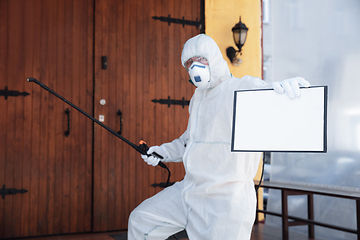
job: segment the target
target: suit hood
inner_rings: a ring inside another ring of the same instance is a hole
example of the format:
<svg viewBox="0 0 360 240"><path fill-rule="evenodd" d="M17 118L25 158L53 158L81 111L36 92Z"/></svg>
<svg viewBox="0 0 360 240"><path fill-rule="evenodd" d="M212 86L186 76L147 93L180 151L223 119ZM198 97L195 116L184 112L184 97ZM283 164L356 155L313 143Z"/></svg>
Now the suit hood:
<svg viewBox="0 0 360 240"><path fill-rule="evenodd" d="M203 34L198 35L191 38L184 44L181 59L182 65L185 66L185 62L191 58L197 56L205 57L209 63L210 73L210 88L212 88L224 81L231 76L227 63L224 59L218 46L214 40L210 36Z"/></svg>

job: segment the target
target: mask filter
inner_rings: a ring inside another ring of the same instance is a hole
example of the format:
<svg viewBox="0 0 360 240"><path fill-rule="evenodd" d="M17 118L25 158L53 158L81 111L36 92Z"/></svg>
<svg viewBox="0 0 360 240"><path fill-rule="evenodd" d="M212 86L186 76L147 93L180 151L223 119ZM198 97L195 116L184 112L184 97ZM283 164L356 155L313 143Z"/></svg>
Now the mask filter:
<svg viewBox="0 0 360 240"><path fill-rule="evenodd" d="M197 88L204 90L208 88L210 83L210 71L209 66L198 62L193 62L188 71L192 82Z"/></svg>

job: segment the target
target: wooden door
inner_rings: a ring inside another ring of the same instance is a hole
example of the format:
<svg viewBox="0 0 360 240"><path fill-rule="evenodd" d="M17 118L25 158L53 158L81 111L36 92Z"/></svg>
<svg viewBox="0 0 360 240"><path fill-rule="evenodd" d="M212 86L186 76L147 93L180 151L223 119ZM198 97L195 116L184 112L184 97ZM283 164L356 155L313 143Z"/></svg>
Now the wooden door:
<svg viewBox="0 0 360 240"><path fill-rule="evenodd" d="M182 0L126 0L122 1L110 0L95 0L95 7L95 104L95 118L104 118L104 123L118 132L122 124L121 135L137 145L140 140L145 140L149 146L156 145L173 140L181 135L186 130L188 115L188 107L162 105L151 101L155 99L180 99L190 100L194 90L193 86L188 82L188 75L181 65L180 59L182 47L187 39L201 32L199 27L163 22L153 19L152 16L163 17L169 17L196 21L200 19L200 1ZM148 166L142 159L139 153L116 137L110 134L99 126L95 126L94 139L94 214L93 222L94 231L104 231L120 229L126 229L129 214L141 201L153 195L162 189L151 187L155 183L166 182L167 172L159 167ZM172 176L171 181L177 181L183 179L184 171L181 163L168 163ZM106 56L107 61L107 68L103 70L101 58ZM100 104L101 99L106 101L105 105ZM121 110L121 116L116 113Z"/></svg>
<svg viewBox="0 0 360 240"><path fill-rule="evenodd" d="M28 83L25 78L34 77L86 111L93 112L93 26L94 6L92 0L0 0L0 88L4 96L0 96L0 188L5 184L6 189L24 189L29 192L12 195L4 195L0 202L0 238L15 238L23 236L32 236L91 231L92 181L92 148L93 124L56 97L33 83ZM68 115L64 113L68 107L70 111L69 116L70 132L67 138L64 133L68 128ZM28 93L30 95L10 96L9 90Z"/></svg>
<svg viewBox="0 0 360 240"><path fill-rule="evenodd" d="M82 115L36 84L27 82L25 78L34 77L87 112L97 117L103 115L105 124L118 131L122 128L122 135L135 143L142 139L146 140L150 146L169 141L181 135L187 125L188 107L161 105L150 100L171 98L190 100L194 88L187 82L188 76L181 66L180 59L182 45L190 37L200 32L200 28L154 20L152 16L161 16L192 20L200 20L200 2L168 0L164 1L152 0L123 1L105 0L0 0L0 99L0 178L0 190L3 194L9 189L23 189L28 192L4 195L0 202L0 238L12 238L81 232L126 229L129 213L137 204L162 189L151 187L152 183L166 182L167 172L158 167L154 168L144 163L137 152L126 144ZM171 181L181 180L184 174L182 164L168 164L172 174ZM102 69L101 56L107 56L107 69ZM104 105L99 104L101 99L107 100ZM69 130L69 136L64 135Z"/></svg>

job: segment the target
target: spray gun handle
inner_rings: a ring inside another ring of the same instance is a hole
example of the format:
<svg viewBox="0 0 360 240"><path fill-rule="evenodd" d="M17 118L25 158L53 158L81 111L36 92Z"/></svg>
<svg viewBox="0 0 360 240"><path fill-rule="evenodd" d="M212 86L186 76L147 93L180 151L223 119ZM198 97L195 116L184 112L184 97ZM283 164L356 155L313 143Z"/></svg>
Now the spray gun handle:
<svg viewBox="0 0 360 240"><path fill-rule="evenodd" d="M154 152L150 155L152 155L158 158L163 159L163 156L162 156L155 152Z"/></svg>
<svg viewBox="0 0 360 240"><path fill-rule="evenodd" d="M163 159L163 156L162 156L155 152L154 152L150 155L152 155L161 159ZM163 162L159 161L158 165L163 168L166 169L167 169L167 167Z"/></svg>
<svg viewBox="0 0 360 240"><path fill-rule="evenodd" d="M139 147L144 154L150 156L147 152L149 148L146 143L147 142L141 141L140 140L140 144ZM155 152L152 152L154 153L150 154L158 158L163 159L163 156L162 156ZM158 165L163 168L167 169L167 167L163 162L159 161Z"/></svg>
<svg viewBox="0 0 360 240"><path fill-rule="evenodd" d="M147 154L147 152L149 148L146 143L145 141L141 140L139 144L139 150L143 153L141 154L145 154L149 156L151 156ZM163 168L167 170L168 172L168 176L167 181L165 185L165 187L169 186L170 180L170 176L171 174L169 169L163 162L159 161L158 165ZM164 157L154 151L151 155L152 155L161 159Z"/></svg>

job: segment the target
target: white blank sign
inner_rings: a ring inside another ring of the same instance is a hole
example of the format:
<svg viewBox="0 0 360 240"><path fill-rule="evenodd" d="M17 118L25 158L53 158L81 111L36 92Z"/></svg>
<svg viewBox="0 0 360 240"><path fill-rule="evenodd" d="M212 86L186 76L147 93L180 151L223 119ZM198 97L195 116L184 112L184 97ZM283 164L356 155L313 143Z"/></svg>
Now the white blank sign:
<svg viewBox="0 0 360 240"><path fill-rule="evenodd" d="M260 152L326 152L327 142L326 124L327 118L327 86L317 86L319 87L302 88L300 97L293 99L288 98L286 94L279 94L274 91L269 89L263 90L257 90L235 91L234 102L234 108L231 151Z"/></svg>

